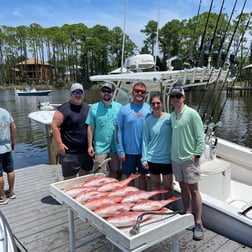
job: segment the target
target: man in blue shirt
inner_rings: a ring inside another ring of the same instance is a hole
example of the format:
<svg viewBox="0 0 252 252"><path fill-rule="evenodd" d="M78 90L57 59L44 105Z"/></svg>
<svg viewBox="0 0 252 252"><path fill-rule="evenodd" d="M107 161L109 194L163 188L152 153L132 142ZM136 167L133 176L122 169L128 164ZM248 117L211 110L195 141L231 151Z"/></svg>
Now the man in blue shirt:
<svg viewBox="0 0 252 252"><path fill-rule="evenodd" d="M88 137L88 152L90 156L94 157L94 169L95 171L108 156L112 159L109 163L109 176L116 178L117 176L117 172L120 168L120 163L116 152L115 141L115 122L118 112L122 106L121 104L112 100L114 93L114 85L110 83L104 83L101 88L100 92L102 100L96 103L91 106L86 120L86 124L88 125L87 131ZM106 162L101 168L102 172L106 173Z"/></svg>
<svg viewBox="0 0 252 252"><path fill-rule="evenodd" d="M143 82L138 82L133 85L132 93L133 101L123 106L119 112L116 121L116 143L117 153L122 163L122 173L124 177L128 177L132 173L140 173L139 182L139 188L143 190L147 190L147 182L146 175L149 171L142 167L141 159L142 151L142 135L143 123L145 118L150 112L150 106L144 102L146 95L146 86Z"/></svg>

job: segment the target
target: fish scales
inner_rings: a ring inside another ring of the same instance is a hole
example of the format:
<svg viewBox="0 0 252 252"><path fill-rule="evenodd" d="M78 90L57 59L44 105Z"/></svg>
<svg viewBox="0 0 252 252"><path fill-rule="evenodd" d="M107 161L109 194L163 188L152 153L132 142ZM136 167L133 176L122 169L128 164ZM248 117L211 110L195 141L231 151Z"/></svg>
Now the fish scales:
<svg viewBox="0 0 252 252"><path fill-rule="evenodd" d="M139 174L131 174L128 178L121 181L112 181L111 183L107 183L103 185L102 185L96 190L99 191L105 192L108 191L112 191L118 188L127 186L130 182L140 176Z"/></svg>
<svg viewBox="0 0 252 252"><path fill-rule="evenodd" d="M131 210L136 211L153 211L162 209L163 207L168 205L175 201L176 201L181 198L179 197L172 197L166 200L148 200L141 200L136 203L132 206Z"/></svg>
<svg viewBox="0 0 252 252"><path fill-rule="evenodd" d="M128 195L124 196L121 202L136 202L143 199L147 199L153 196L159 194L168 192L166 191L168 190L163 190L147 191L140 190L138 191L129 193Z"/></svg>

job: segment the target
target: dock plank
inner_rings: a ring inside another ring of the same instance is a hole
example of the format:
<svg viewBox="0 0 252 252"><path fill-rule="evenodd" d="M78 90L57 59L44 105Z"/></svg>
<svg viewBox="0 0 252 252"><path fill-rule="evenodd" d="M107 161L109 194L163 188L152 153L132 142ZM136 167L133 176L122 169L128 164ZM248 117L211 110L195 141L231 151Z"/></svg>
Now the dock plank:
<svg viewBox="0 0 252 252"><path fill-rule="evenodd" d="M13 232L29 252L69 252L69 236L67 210L65 206L60 204L50 196L50 184L55 182L62 181L61 169L59 165L52 165L43 164L16 170L15 192L18 198L9 201L7 205L0 206L0 209L4 214ZM197 242L192 240L192 231L185 230L179 236L180 251L193 251L197 252L204 251L214 251L221 252L226 251L247 252L251 252L252 249L248 248L225 237L219 235L206 229L204 241ZM82 247L76 249L76 252L105 252L110 250L112 246L105 238L102 237L89 243ZM98 231L94 227L75 216L75 232L76 240L79 240ZM145 250L146 252L163 251L171 251L171 240L168 239ZM119 248L114 248L114 252L119 252ZM7 182L6 175L4 175L6 183Z"/></svg>

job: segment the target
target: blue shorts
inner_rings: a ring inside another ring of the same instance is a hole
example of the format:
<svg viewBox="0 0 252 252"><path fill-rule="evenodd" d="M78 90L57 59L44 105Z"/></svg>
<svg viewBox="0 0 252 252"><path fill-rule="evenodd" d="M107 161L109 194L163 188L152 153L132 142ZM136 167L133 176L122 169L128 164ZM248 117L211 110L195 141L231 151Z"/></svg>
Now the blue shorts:
<svg viewBox="0 0 252 252"><path fill-rule="evenodd" d="M78 154L73 154L67 153L63 156L60 156L60 161L62 169L62 173L63 177L68 177L77 175L80 169L82 169L86 171L91 171L93 168L93 161L92 157L89 156L88 153Z"/></svg>
<svg viewBox="0 0 252 252"><path fill-rule="evenodd" d="M167 175L172 173L172 164L170 163L171 164L156 163L148 162L149 172L154 175L158 175L162 174L163 175Z"/></svg>
<svg viewBox="0 0 252 252"><path fill-rule="evenodd" d="M0 154L0 177L4 176L3 175L3 171L7 173L13 172L14 170L14 168L12 156L12 152L6 152L8 153L4 153Z"/></svg>
<svg viewBox="0 0 252 252"><path fill-rule="evenodd" d="M123 174L128 176L133 173L146 174L147 174L150 172L142 167L141 159L141 155L138 155L126 154L126 159L123 163L122 161L122 172Z"/></svg>

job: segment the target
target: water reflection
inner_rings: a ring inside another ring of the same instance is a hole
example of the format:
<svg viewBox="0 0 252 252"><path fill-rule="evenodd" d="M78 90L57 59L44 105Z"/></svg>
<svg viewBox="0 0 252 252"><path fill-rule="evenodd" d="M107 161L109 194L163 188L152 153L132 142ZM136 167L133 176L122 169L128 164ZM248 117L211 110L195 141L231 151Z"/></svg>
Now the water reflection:
<svg viewBox="0 0 252 252"><path fill-rule="evenodd" d="M47 102L61 104L69 99L69 91L53 91L50 96L36 97L17 97L13 90L0 91L0 106L7 109L13 116L17 126L16 147L14 154L14 164L16 169L48 162L46 140L45 136L36 123L27 118L29 113L38 110L37 105L41 102ZM224 126L216 130L217 135L223 138L237 143L252 148L252 109L251 96L244 96L240 97L239 94L235 94L235 96L227 99L225 107L220 118ZM186 92L187 99L187 103L197 109L202 97L202 90L200 91ZM85 101L88 103L93 103L99 100L101 95L96 91L87 91L85 95ZM208 107L208 111L212 111L216 104L213 102L204 102L201 107L201 111L205 111ZM222 108L222 104L226 98L225 91L220 98L220 102L216 107L216 111L220 111ZM215 99L217 97L212 96L208 99Z"/></svg>

